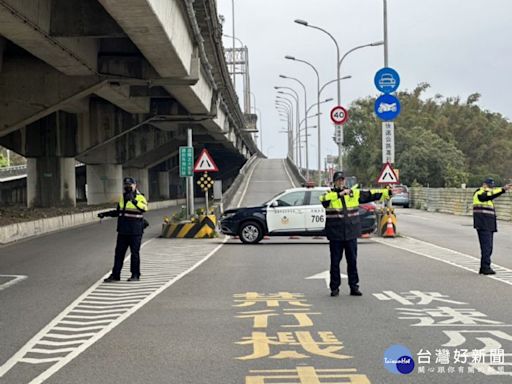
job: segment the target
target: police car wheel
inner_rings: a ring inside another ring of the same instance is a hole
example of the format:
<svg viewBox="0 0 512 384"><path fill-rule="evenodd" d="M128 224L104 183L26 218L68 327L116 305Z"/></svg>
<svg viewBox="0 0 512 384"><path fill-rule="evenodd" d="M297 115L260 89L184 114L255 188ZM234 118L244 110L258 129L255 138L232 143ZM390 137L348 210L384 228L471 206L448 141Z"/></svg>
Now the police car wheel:
<svg viewBox="0 0 512 384"><path fill-rule="evenodd" d="M263 232L260 225L254 222L247 222L242 225L239 232L239 237L242 242L248 244L255 244L259 242L263 237Z"/></svg>

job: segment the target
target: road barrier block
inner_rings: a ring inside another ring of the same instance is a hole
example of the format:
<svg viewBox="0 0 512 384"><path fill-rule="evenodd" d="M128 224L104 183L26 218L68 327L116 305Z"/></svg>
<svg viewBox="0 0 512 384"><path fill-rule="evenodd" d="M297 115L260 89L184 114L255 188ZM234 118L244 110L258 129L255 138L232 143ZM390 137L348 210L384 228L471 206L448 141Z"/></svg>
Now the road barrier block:
<svg viewBox="0 0 512 384"><path fill-rule="evenodd" d="M164 223L162 226L162 232L160 237L165 238L193 238L197 239L204 238L211 238L216 236L216 215L201 215L197 222L173 223Z"/></svg>
<svg viewBox="0 0 512 384"><path fill-rule="evenodd" d="M393 209L386 208L380 217L379 226L379 235L383 237L395 237L397 233L396 228L397 230L397 220L396 215Z"/></svg>

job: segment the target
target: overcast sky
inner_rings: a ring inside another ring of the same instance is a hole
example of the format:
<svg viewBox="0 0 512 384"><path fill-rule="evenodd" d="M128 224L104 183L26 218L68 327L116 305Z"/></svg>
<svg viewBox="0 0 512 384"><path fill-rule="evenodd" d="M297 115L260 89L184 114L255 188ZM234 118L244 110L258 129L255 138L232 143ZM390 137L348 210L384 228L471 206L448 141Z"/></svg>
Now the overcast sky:
<svg viewBox="0 0 512 384"><path fill-rule="evenodd" d="M401 77L400 89L413 89L418 83L427 82L432 86L427 95L459 96L464 100L471 93L478 92L482 94L479 106L512 118L512 100L508 92L512 85L511 65L512 61L512 0L388 0L389 65L397 70ZM286 135L278 133L285 125L280 119L274 107L275 85L290 86L300 91L295 82L277 77L283 74L301 79L308 87L308 105L316 101L316 78L312 69L303 64L283 59L286 54L309 61L318 68L322 84L336 77L336 50L333 42L324 33L294 23L293 19L304 19L331 32L340 43L342 54L353 47L383 39L383 0L235 0L235 34L249 48L250 62L251 90L256 96L256 107L262 111L263 150L269 157L285 158L287 150ZM342 105L347 106L357 98L379 94L372 82L376 71L383 66L383 46L361 49L346 57L342 67L342 75L352 75L353 79L342 81ZM329 103L322 110L322 156L337 153L337 148L332 140L333 127L328 118L329 109L335 104ZM232 30L231 0L218 0L219 13L225 17L224 32L230 35ZM311 132L309 147L310 168L317 168L317 130ZM336 84L327 87L321 98L336 97ZM231 47L231 39L224 39L225 46ZM243 98L241 85L237 93ZM239 76L237 85L243 82Z"/></svg>

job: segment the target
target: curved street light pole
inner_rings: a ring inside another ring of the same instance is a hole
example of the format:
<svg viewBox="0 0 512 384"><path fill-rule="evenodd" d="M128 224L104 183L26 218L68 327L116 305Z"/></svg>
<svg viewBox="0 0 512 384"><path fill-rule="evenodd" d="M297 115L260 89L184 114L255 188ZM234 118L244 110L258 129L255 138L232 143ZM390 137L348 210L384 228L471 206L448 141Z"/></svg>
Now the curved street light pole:
<svg viewBox="0 0 512 384"><path fill-rule="evenodd" d="M286 121L288 125L288 132L290 129L291 114L289 108L283 103L281 104L276 104L276 108L279 112L279 116L283 117L287 120L283 120L281 121ZM291 148L290 145L290 137L288 134L288 155L290 155Z"/></svg>
<svg viewBox="0 0 512 384"><path fill-rule="evenodd" d="M296 58L292 56L285 56L286 59L295 61L303 63L312 68L316 75L317 81L317 114L318 112L317 120L318 134L317 138L318 142L318 149L322 148L321 147L321 130L320 107L320 78L319 73L316 67L308 61ZM317 155L318 182L318 186L321 186L321 152L322 151L318 150Z"/></svg>
<svg viewBox="0 0 512 384"><path fill-rule="evenodd" d="M300 119L299 106L300 99L297 91L294 89L290 87L282 86L274 86L274 89L278 90L283 89L289 90L295 94L297 99L296 108L296 126L298 127ZM301 153L300 148L296 147L294 156L295 158L295 162L297 165L297 161L300 165L302 162L301 157ZM298 135L298 131L296 131L295 135Z"/></svg>
<svg viewBox="0 0 512 384"><path fill-rule="evenodd" d="M334 80L329 81L323 85L320 89L320 95L323 92L326 87L327 86L335 82L337 82L337 79L332 79ZM348 75L343 77L339 80L343 80L350 79L353 77L350 75Z"/></svg>
<svg viewBox="0 0 512 384"><path fill-rule="evenodd" d="M292 101L287 98L278 96L276 98L278 99L275 104L279 104L284 105L289 108L289 130L290 128L289 135L288 139L289 141L288 155L291 159L292 158L293 148L293 142L292 138L293 132L293 105Z"/></svg>
<svg viewBox="0 0 512 384"><path fill-rule="evenodd" d="M330 37L334 43L336 47L337 57L336 61L337 97L337 104L341 106L341 99L340 68L339 64L340 60L340 48L338 43L334 36L326 30L322 28L317 26L311 25L305 20L296 19L295 23L311 28L318 30L324 33ZM342 170L343 165L342 160L343 151L342 146L343 148L343 142L338 143L338 164L339 170Z"/></svg>
<svg viewBox="0 0 512 384"><path fill-rule="evenodd" d="M303 89L304 93L304 108L305 114L306 116L307 104L307 91L305 86L303 82L296 78L290 77L283 75L279 75L281 78L293 80L299 83ZM307 142L306 143L305 154L306 178L309 182L309 168L308 147ZM307 136L306 137L306 141L307 141Z"/></svg>
<svg viewBox="0 0 512 384"><path fill-rule="evenodd" d="M297 121L299 120L299 97L297 92L291 88L287 87L273 87L276 89L285 88L291 90L293 93L286 92L278 90L277 92L278 94L287 95L291 97L295 100L296 105L295 112L296 110ZM293 155L292 160L296 163L297 161L296 152L298 151L294 150L294 153L291 154ZM296 124L297 127L297 122ZM293 136L293 131L292 134Z"/></svg>

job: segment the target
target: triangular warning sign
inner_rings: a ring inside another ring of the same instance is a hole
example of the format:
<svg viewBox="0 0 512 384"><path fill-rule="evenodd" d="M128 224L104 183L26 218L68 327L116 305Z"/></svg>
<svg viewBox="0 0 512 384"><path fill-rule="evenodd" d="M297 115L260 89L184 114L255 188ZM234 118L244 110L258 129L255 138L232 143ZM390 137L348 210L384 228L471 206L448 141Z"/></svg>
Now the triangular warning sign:
<svg viewBox="0 0 512 384"><path fill-rule="evenodd" d="M384 166L377 181L377 184L399 184L399 180L391 164L389 162L384 165Z"/></svg>
<svg viewBox="0 0 512 384"><path fill-rule="evenodd" d="M203 149L195 164L194 168L194 172L217 172L218 168L208 151L205 149Z"/></svg>

